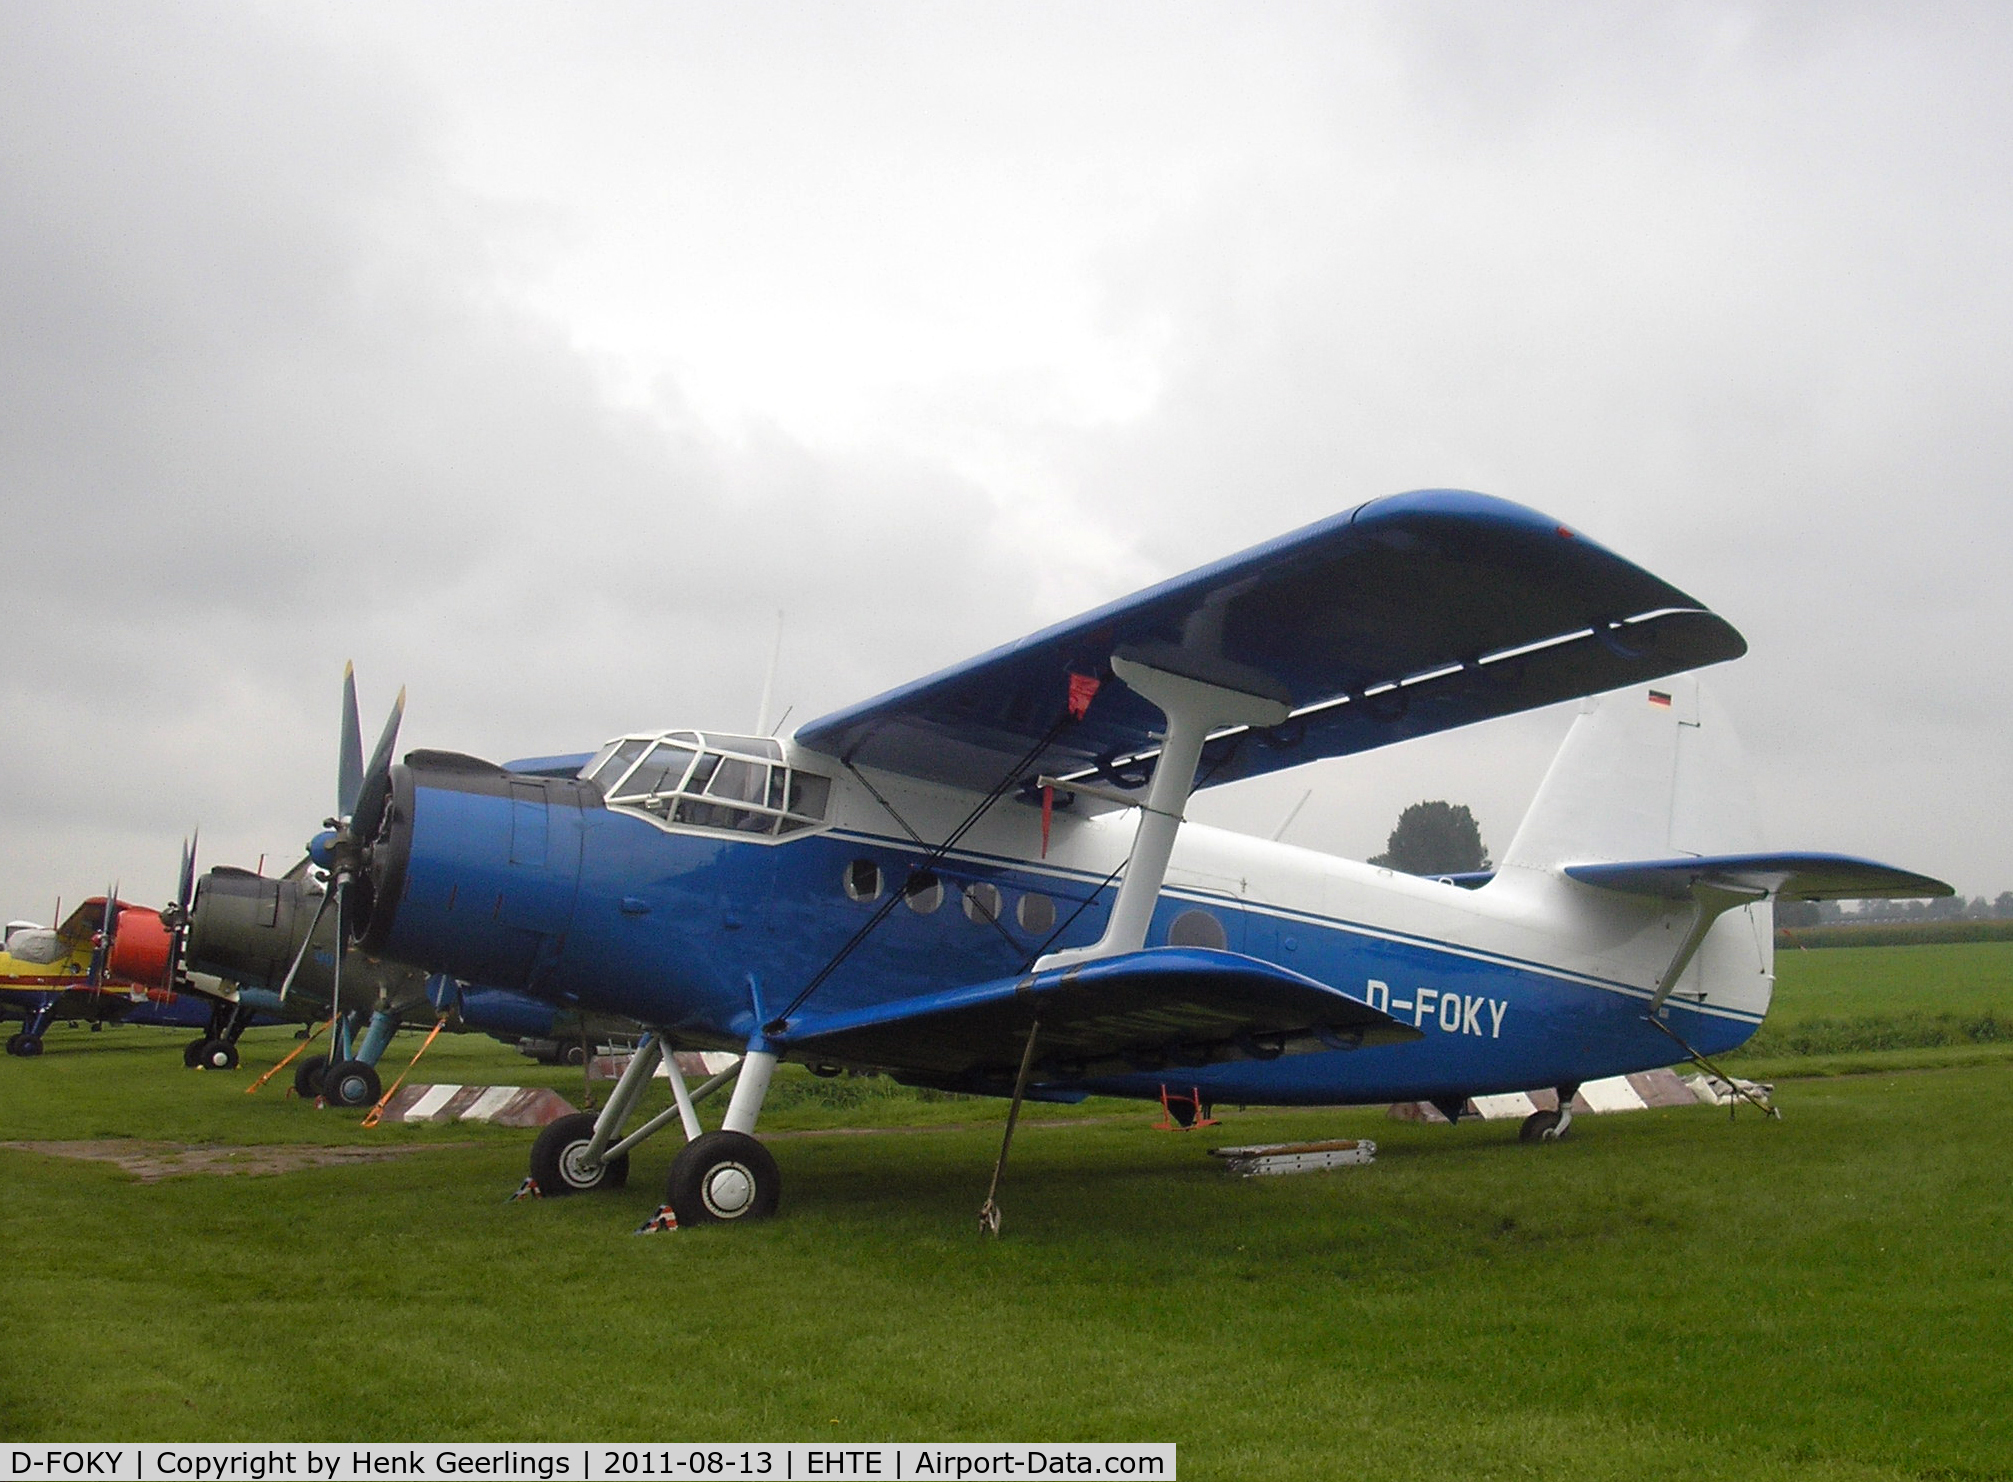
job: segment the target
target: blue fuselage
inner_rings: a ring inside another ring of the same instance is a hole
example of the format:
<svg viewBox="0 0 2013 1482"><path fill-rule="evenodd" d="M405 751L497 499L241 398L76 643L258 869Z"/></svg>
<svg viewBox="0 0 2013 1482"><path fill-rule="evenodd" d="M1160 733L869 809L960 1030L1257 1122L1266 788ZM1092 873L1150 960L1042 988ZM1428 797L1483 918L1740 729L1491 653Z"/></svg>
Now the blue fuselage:
<svg viewBox="0 0 2013 1482"><path fill-rule="evenodd" d="M394 810L399 866L384 878L366 944L387 957L581 1009L633 1018L693 1047L740 1050L756 1040L789 1059L789 1031L762 1032L927 862L924 847L893 834L840 825L775 841L679 830L602 802L591 783L438 776L423 769L402 775ZM1674 1041L1644 1019L1647 985L1461 940L1270 902L1253 892L1188 889L1175 882L1162 892L1147 945L1164 944L1184 913L1203 912L1220 927L1223 948L1283 965L1371 1004L1424 1035L1411 1043L1126 1075L1045 1087L1152 1097L1165 1085L1196 1086L1214 1100L1263 1104L1334 1104L1446 1098L1568 1084L1671 1063ZM1092 870L1058 852L1052 859L960 850L934 866L940 890L908 893L817 988L811 1004L823 1014L1021 974L1039 952L1096 941L1117 893L1102 869ZM1702 1011L1673 999L1664 1021L1705 1054L1727 1050L1751 1036L1760 1014ZM998 915L965 907L973 886ZM875 890L861 891L861 861L874 865Z"/></svg>

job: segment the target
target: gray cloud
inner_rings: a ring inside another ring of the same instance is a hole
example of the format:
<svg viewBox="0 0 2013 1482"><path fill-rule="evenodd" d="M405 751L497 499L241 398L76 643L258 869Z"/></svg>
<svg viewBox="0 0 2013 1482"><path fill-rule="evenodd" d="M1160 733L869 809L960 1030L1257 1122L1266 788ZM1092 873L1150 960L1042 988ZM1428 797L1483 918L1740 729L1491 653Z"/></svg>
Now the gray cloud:
<svg viewBox="0 0 2013 1482"><path fill-rule="evenodd" d="M1995 8L1540 7L963 10L714 10L606 5L580 9L13 7L0 13L1 484L9 575L0 681L0 889L19 911L117 875L159 895L184 826L202 820L212 859L292 851L330 803L340 665L356 658L368 713L411 684L410 741L503 756L582 747L637 725L750 723L775 609L790 611L781 692L801 721L1128 589L1379 493L1441 482L1489 489L1567 518L1727 613L1755 650L1719 677L1754 751L1779 843L1866 850L1988 892L2013 885L2013 851L1980 824L2013 802L2006 689L2007 233L2006 21ZM1556 713L1226 791L1204 814L1265 831L1312 785L1294 840L1366 854L1416 796L1473 801L1500 851L1564 721ZM663 355L638 371L600 343L628 306ZM778 397L737 419L708 410L734 378Z"/></svg>

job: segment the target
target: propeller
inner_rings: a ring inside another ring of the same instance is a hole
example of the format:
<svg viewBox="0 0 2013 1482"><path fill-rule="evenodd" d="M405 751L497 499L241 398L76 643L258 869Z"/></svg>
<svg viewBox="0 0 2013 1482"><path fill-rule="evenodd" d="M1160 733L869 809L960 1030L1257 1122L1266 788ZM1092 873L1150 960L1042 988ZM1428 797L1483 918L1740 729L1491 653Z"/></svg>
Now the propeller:
<svg viewBox="0 0 2013 1482"><path fill-rule="evenodd" d="M183 841L176 896L172 904L160 912L163 924L168 932L167 977L168 986L172 987L184 977L183 959L192 912L199 828Z"/></svg>
<svg viewBox="0 0 2013 1482"><path fill-rule="evenodd" d="M119 910L116 882L106 893L99 929L94 935L88 979L90 986L95 989L104 987L106 980L106 972L115 940Z"/></svg>
<svg viewBox="0 0 2013 1482"><path fill-rule="evenodd" d="M333 908L336 914L336 938L331 996L331 1014L340 1013L343 967L356 914L353 891L363 879L367 853L381 826L390 794L390 767L405 703L405 690L401 688L367 765L363 760L353 664L345 665L337 786L337 812L308 846L309 857L326 872L328 884L279 992L285 1001L312 946L324 913Z"/></svg>

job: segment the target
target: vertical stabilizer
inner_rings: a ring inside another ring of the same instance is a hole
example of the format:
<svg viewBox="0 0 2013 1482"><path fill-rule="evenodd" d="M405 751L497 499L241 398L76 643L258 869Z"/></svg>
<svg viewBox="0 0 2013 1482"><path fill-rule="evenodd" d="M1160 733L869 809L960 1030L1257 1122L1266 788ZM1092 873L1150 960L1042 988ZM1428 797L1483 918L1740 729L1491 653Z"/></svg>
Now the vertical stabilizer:
<svg viewBox="0 0 2013 1482"><path fill-rule="evenodd" d="M1761 848L1753 793L1739 744L1725 715L1694 675L1682 674L1587 699L1502 861L1502 870L1549 870L1561 864L1665 859L1675 856L1752 851Z"/></svg>

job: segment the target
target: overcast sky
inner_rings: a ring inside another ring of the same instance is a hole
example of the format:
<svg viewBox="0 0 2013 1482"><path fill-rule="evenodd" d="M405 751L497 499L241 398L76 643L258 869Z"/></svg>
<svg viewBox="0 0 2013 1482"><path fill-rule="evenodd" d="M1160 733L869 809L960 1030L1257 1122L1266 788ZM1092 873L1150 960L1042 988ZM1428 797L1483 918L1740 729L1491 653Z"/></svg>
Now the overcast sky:
<svg viewBox="0 0 2013 1482"><path fill-rule="evenodd" d="M121 879L130 899L166 896L183 832L202 825L205 863L286 864L332 806L341 665L356 659L369 736L401 683L411 686L406 741L502 758L589 747L630 728L753 725L777 610L787 613L777 696L796 724L1099 602L1385 492L1453 484L1535 504L1694 594L1747 634L1750 656L1712 675L1752 754L1772 843L1870 854L1988 895L2013 886L2008 464L2013 450L2013 11L2003 5L1477 4L1240 5L84 4L0 5L0 613L0 914L32 918ZM1568 719L1555 710L1214 792L1197 814L1269 834L1310 787L1290 840L1360 857L1380 849L1400 807L1427 796L1472 804L1500 855Z"/></svg>

